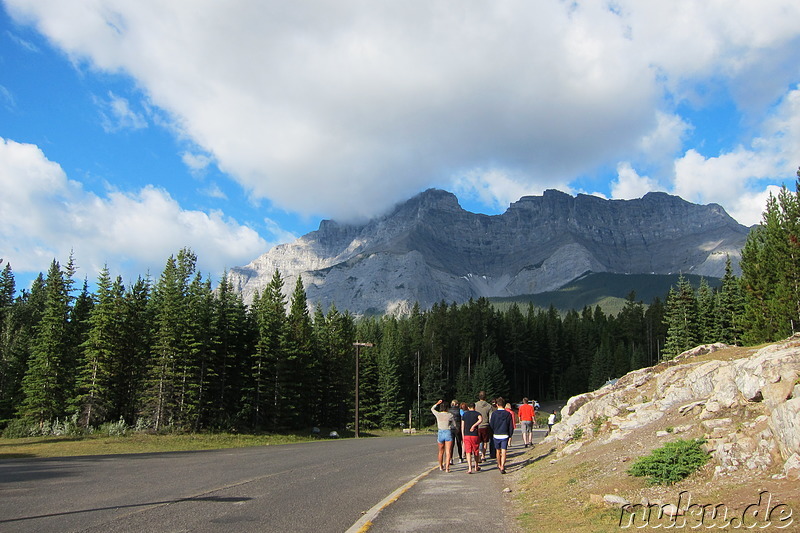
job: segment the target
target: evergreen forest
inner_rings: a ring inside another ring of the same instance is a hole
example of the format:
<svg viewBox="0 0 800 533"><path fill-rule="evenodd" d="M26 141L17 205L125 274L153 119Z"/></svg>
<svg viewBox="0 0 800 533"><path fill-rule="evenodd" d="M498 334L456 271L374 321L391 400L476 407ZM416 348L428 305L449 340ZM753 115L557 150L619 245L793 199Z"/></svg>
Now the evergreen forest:
<svg viewBox="0 0 800 533"><path fill-rule="evenodd" d="M127 284L104 267L90 292L88 280L76 287L77 267L71 257L64 266L56 261L27 288L17 293L11 264L5 263L0 273L0 431L43 435L60 420L84 429L115 423L150 431L295 431L317 427L344 430L353 425L357 352L358 360L360 428L391 428L432 423L429 408L438 398L473 402L480 390L518 402L524 397L539 400L563 399L596 388L628 371L657 363L702 343L754 344L782 339L797 330L800 308L800 180L794 193L785 188L769 199L760 224L751 233L741 254L741 277L733 275L730 258L720 287L712 288L702 280L696 288L682 277L664 298L643 303L632 292L619 314L607 314L599 307L564 312L514 304L499 309L483 298L460 304L442 302L424 310L416 306L409 315L357 318L332 306L325 310L308 302L301 278L287 291L279 271L248 306L222 276L214 288L211 279L196 270L197 257L187 248L168 258L158 279L143 277ZM372 343L356 350L354 343Z"/></svg>

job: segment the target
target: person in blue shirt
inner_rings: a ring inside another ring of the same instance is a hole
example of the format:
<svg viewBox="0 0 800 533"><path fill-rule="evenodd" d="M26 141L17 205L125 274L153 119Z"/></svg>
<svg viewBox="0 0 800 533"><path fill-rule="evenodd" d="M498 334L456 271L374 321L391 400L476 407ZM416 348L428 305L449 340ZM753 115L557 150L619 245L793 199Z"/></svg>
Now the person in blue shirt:
<svg viewBox="0 0 800 533"><path fill-rule="evenodd" d="M514 431L514 424L512 415L503 408L500 408L490 414L489 425L492 429L494 446L497 451L497 464L501 474L505 474L506 459L507 453L508 443ZM505 401L502 397L498 397L495 402L497 406L505 406Z"/></svg>

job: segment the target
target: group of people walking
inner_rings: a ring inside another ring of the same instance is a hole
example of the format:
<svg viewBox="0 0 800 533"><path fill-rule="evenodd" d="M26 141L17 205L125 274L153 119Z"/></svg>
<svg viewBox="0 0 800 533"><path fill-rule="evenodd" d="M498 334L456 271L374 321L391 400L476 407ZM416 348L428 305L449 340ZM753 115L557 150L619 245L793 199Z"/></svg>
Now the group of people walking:
<svg viewBox="0 0 800 533"><path fill-rule="evenodd" d="M471 403L452 401L449 405L440 400L430 409L437 419L438 462L441 471L450 472L450 467L453 462L453 447L457 449L459 461L463 463L465 455L468 468L467 473L471 474L481 470L480 464L490 458L496 458L498 469L502 475L506 473L507 451L516 425L515 414L511 405L501 397L494 398L493 403L487 402L485 391L480 391L477 402ZM532 431L535 418L535 409L525 397L519 409L519 416L524 447L532 446Z"/></svg>

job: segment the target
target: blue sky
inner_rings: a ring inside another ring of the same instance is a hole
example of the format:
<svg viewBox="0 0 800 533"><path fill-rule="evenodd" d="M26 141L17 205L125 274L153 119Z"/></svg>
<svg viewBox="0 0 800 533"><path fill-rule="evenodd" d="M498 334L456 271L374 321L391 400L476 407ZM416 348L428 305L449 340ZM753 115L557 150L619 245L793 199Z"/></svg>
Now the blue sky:
<svg viewBox="0 0 800 533"><path fill-rule="evenodd" d="M744 225L758 223L767 194L783 183L793 187L800 154L800 5L795 0L642 2L637 0L591 1L404 2L399 4L363 1L315 2L100 0L1 0L0 25L0 257L11 264L21 289L54 258L64 263L72 250L81 276L92 280L104 264L128 281L148 272L158 275L167 257L186 245L197 252L199 269L216 279L227 268L248 263L273 246L315 230L323 217L344 221L376 216L429 186L455 192L465 210L497 214L521 196L551 188L618 199L638 198L650 190L666 191L697 203L718 203Z"/></svg>

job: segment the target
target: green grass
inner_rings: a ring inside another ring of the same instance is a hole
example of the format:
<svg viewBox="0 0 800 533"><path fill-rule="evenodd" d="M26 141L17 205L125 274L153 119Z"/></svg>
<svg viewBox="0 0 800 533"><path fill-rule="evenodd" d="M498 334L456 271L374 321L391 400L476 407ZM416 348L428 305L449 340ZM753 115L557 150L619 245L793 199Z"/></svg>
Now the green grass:
<svg viewBox="0 0 800 533"><path fill-rule="evenodd" d="M302 434L246 434L212 433L172 434L161 435L142 433L133 433L125 436L91 435L78 437L70 436L53 436L10 439L0 439L0 461L7 459L123 454L204 450L275 445L322 440L328 439ZM361 437L376 437L402 435L401 431L370 430L369 432L361 432ZM353 436L339 433L344 438Z"/></svg>

